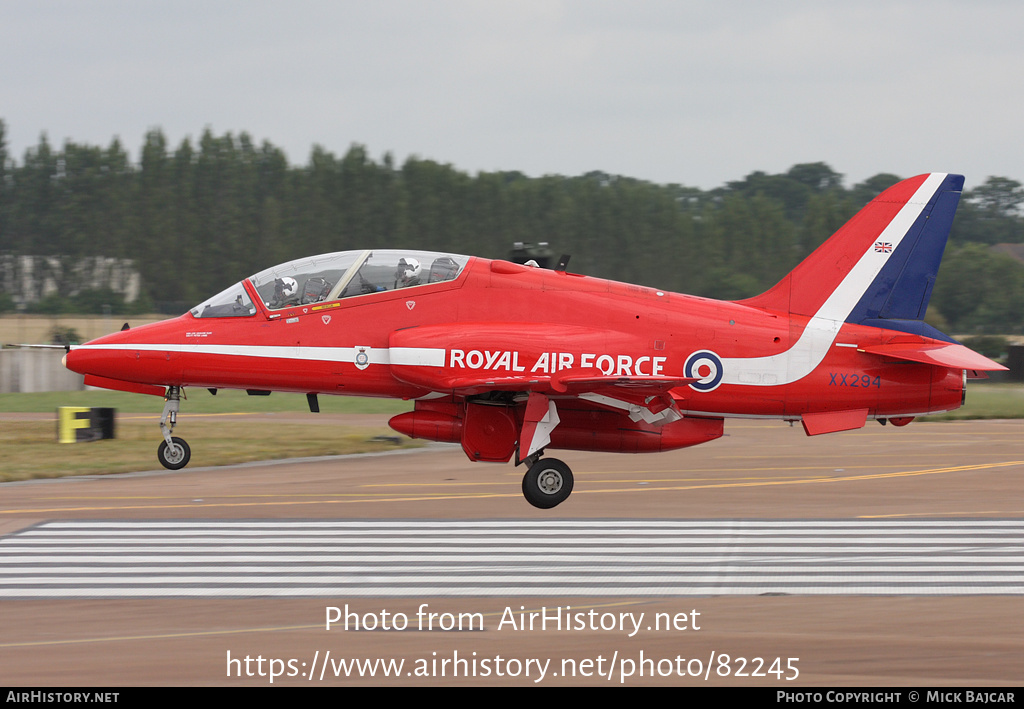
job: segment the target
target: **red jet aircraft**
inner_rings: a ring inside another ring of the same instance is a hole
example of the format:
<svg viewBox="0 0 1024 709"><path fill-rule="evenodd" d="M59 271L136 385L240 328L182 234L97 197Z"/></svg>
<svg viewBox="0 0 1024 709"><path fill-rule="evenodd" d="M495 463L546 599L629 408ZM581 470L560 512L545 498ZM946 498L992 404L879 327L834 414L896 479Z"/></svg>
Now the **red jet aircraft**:
<svg viewBox="0 0 1024 709"><path fill-rule="evenodd" d="M542 455L547 448L625 452L655 452L695 445L721 437L725 418L770 418L801 422L808 436L859 428L869 419L905 426L915 416L957 409L964 401L966 380L981 371L1005 369L922 322L964 181L958 175L928 174L904 180L878 196L772 289L757 297L735 302L717 301L569 273L477 257L403 250L345 251L296 260L252 275L175 319L123 331L71 348L64 362L90 385L165 396L158 460L170 470L186 466L191 451L183 439L172 437L182 386L245 389L254 394L284 391L307 393L311 411L317 411L319 393L414 399L415 410L391 418L391 427L412 437L459 443L472 461L527 463L522 490L530 504L549 509L566 499L574 486L568 465Z"/></svg>

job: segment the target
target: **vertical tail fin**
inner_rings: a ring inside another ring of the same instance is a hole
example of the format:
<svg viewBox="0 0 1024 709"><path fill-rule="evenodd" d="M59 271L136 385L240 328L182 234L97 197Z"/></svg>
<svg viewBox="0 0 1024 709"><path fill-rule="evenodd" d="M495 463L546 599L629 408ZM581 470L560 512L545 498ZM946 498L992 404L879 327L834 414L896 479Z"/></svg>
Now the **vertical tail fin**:
<svg viewBox="0 0 1024 709"><path fill-rule="evenodd" d="M931 173L901 181L874 199L776 285L764 294L742 301L746 305L813 317L920 332L926 327L934 337L938 332L920 323L924 316L965 179L959 175Z"/></svg>

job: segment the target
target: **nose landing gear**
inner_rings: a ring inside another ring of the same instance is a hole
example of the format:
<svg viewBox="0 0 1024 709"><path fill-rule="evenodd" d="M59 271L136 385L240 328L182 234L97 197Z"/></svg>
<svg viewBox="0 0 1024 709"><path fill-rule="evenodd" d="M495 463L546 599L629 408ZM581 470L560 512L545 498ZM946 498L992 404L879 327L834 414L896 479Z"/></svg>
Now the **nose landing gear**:
<svg viewBox="0 0 1024 709"><path fill-rule="evenodd" d="M158 459L165 468L172 470L179 470L187 465L191 456L190 448L183 438L171 436L176 420L181 394L181 386L168 386L164 407L160 422L160 427L164 440L158 448Z"/></svg>

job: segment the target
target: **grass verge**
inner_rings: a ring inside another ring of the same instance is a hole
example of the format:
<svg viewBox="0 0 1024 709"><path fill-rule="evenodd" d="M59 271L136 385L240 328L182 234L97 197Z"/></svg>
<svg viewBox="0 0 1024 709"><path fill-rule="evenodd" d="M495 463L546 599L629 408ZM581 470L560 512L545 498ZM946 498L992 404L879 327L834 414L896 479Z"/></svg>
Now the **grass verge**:
<svg viewBox="0 0 1024 709"><path fill-rule="evenodd" d="M199 419L188 421L182 419L174 433L187 440L192 449L191 467L224 465L261 460L385 451L422 445L384 427L374 428L293 423L218 421L214 426ZM104 474L162 469L155 454L161 439L154 421L117 421L116 439L88 443L60 444L56 442L55 422L45 421L5 421L0 427L0 481L6 482L31 479Z"/></svg>
<svg viewBox="0 0 1024 709"><path fill-rule="evenodd" d="M54 413L58 406L106 407L117 409L119 413L148 413L160 415L163 405L162 397L97 389L97 390L34 393L0 394L0 413ZM268 396L249 396L242 390L220 390L215 397L205 389L187 388L180 406L181 414L300 412L309 410L305 394L275 393ZM411 402L398 400L324 395L318 398L322 413L395 414L413 409Z"/></svg>
<svg viewBox="0 0 1024 709"><path fill-rule="evenodd" d="M92 475L160 469L155 453L161 440L157 423L164 401L159 397L104 390L0 395L0 413L53 413L53 421L5 421L0 424L0 482L79 475ZM261 460L371 452L422 445L383 427L345 426L319 420L309 412L306 397L300 394L275 393L270 396L250 396L239 390L220 390L215 397L202 389L188 389L174 434L187 440L192 449L190 467L223 465ZM117 409L116 440L77 444L57 444L55 414L58 406L108 407ZM412 409L411 402L351 397L319 396L322 414L395 414ZM274 413L304 413L310 423L286 423L250 419L245 422L196 418L199 414ZM132 420L124 414L147 414L145 420Z"/></svg>
<svg viewBox="0 0 1024 709"><path fill-rule="evenodd" d="M0 394L0 413L17 413L22 412L53 413L60 406L112 407L123 413L160 414L163 404L159 397L102 390L21 394ZM202 389L191 388L186 391L187 399L181 402L182 417L192 414L297 412L309 411L306 399L303 394L275 393L270 396L249 396L242 391L221 389L215 397ZM929 420L1008 418L1024 418L1024 385L1017 383L972 383L968 384L966 405L950 413L925 418ZM412 409L411 402L396 400L338 396L320 396L319 400L322 413L379 414L398 414Z"/></svg>
<svg viewBox="0 0 1024 709"><path fill-rule="evenodd" d="M1024 385L1013 383L992 384L968 382L965 406L951 412L925 417L920 420L931 421L973 419L1020 418L1024 418Z"/></svg>

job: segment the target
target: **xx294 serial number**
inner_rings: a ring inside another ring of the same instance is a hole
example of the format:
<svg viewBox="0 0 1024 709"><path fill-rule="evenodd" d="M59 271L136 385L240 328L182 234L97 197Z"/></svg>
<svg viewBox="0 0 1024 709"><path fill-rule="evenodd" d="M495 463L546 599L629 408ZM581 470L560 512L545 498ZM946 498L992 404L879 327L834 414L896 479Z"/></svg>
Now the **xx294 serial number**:
<svg viewBox="0 0 1024 709"><path fill-rule="evenodd" d="M872 377L868 375L859 375L855 373L851 373L829 372L830 378L829 386L842 386L858 388L881 387L880 377Z"/></svg>

